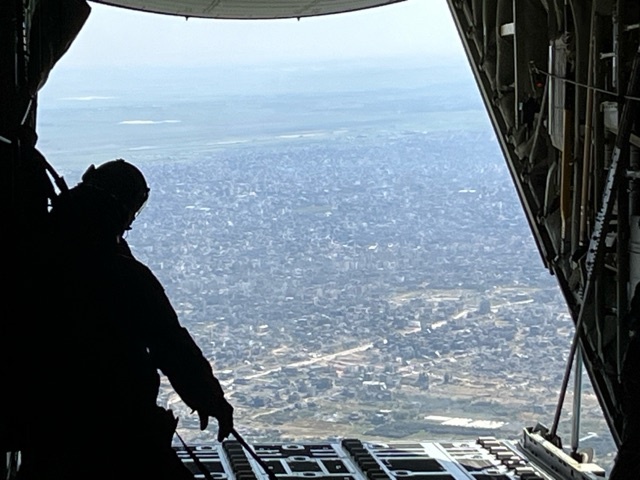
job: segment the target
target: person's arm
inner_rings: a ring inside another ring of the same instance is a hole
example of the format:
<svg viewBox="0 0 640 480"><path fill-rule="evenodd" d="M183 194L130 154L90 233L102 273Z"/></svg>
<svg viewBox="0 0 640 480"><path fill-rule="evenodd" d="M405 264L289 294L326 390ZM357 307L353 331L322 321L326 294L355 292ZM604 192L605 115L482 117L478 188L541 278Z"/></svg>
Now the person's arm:
<svg viewBox="0 0 640 480"><path fill-rule="evenodd" d="M186 329L182 327L177 327L159 337L150 351L156 364L168 378L172 386L182 399L192 410L197 411L200 418L200 430L207 429L209 417L215 417L219 423L218 440L221 441L232 433L233 425L233 408L224 397L224 393L218 379L214 376L210 365Z"/></svg>
<svg viewBox="0 0 640 480"><path fill-rule="evenodd" d="M224 392L218 380L214 375L210 364L187 330L181 326L175 311L159 282L149 269L136 261L138 272L142 277L139 283L144 285L139 304L147 310L140 314L147 320L144 325L150 354L155 364L168 378L172 386L187 406L199 413L201 430L208 426L208 416L216 417L219 426L218 439L220 441L230 435L233 428L233 408L224 397Z"/></svg>

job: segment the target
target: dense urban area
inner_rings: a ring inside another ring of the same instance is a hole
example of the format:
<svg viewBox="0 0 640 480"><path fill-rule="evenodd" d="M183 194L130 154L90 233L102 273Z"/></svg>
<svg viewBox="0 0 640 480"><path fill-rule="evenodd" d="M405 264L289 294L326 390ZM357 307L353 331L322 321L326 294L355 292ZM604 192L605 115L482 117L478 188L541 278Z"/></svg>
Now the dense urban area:
<svg viewBox="0 0 640 480"><path fill-rule="evenodd" d="M326 69L251 72L243 81L218 76L215 93L203 78L190 79L171 71L138 84L129 74L114 80L117 71L102 72L90 81L71 76L42 98L39 147L72 185L86 166L122 156L141 166L151 185L151 198L127 236L135 254L157 274L179 315L209 360L235 409L236 427L251 442L284 442L352 437L375 441L443 441L488 435L518 440L523 428L553 421L574 328L555 279L544 267L492 130L464 68L393 71L377 67L364 72L358 69L337 72ZM581 447L594 447L598 464L606 468L616 450L585 373L581 422ZM165 381L160 401L178 414L180 435L189 442L214 442L216 425L201 433L196 419ZM565 400L558 432L566 443L570 442L572 392Z"/></svg>
<svg viewBox="0 0 640 480"><path fill-rule="evenodd" d="M329 139L307 135L222 150L198 161L178 157L146 166L153 195L128 238L136 253L159 276L182 320L210 360L236 411L238 428L253 440L281 441L355 436L371 439L451 439L490 434L505 438L518 438L523 427L552 421L572 333L571 322L555 280L544 267L491 133L411 132L353 136L339 131ZM601 451L612 451L595 397L588 392L583 397L583 429L598 433L591 439ZM190 441L210 441L214 434L198 430L196 420L166 384L162 400L181 417L181 430ZM566 407L561 429L568 430L572 413Z"/></svg>

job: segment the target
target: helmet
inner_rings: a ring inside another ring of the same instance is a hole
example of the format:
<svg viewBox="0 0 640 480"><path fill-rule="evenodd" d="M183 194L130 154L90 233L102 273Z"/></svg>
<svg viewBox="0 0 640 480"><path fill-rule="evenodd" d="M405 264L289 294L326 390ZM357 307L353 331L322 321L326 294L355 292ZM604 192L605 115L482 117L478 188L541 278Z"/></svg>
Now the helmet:
<svg viewBox="0 0 640 480"><path fill-rule="evenodd" d="M81 184L106 192L115 199L122 209L125 216L125 229L129 229L131 224L146 202L148 198L150 190L143 175L139 169L123 159L116 159L105 163L97 167L91 165L83 175Z"/></svg>

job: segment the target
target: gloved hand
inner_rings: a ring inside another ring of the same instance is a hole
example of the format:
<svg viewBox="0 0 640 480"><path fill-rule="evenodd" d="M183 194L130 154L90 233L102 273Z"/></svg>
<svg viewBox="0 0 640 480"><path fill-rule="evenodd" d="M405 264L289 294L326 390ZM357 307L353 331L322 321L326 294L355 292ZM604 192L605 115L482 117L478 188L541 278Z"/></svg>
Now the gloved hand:
<svg viewBox="0 0 640 480"><path fill-rule="evenodd" d="M220 443L231 434L234 427L233 420L233 408L224 397L217 399L214 409L201 409L197 411L200 422L200 431L207 429L209 417L216 417L218 424L218 432L217 439Z"/></svg>

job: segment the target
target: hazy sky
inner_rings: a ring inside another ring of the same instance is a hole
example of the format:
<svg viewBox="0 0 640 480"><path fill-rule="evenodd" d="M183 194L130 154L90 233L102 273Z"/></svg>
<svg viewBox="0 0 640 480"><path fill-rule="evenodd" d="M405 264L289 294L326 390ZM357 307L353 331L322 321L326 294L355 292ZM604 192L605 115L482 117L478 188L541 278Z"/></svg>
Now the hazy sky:
<svg viewBox="0 0 640 480"><path fill-rule="evenodd" d="M176 17L132 11L91 2L92 12L83 29L59 64L68 66L115 65L185 65L225 63L229 62L252 63L259 61L288 61L304 59L322 59L387 56L400 54L453 57L463 57L462 47L445 0L408 0L397 4L350 13L297 20L219 20Z"/></svg>

